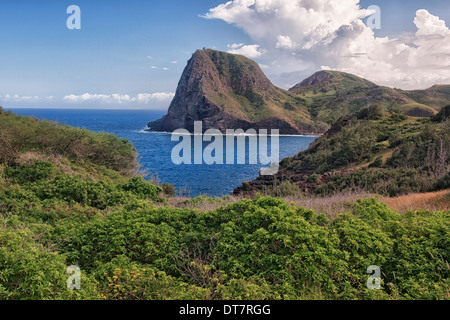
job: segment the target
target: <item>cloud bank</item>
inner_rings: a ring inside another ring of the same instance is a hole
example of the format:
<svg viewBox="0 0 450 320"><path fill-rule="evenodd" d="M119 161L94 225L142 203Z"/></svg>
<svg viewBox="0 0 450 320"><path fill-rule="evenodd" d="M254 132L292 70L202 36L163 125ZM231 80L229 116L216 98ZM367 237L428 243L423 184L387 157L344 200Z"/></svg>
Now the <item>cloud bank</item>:
<svg viewBox="0 0 450 320"><path fill-rule="evenodd" d="M128 104L133 103L142 104L170 102L176 94L172 93L159 92L157 93L142 93L135 96L116 94L93 94L87 93L80 95L66 95L63 99L64 101L72 103L79 103L92 102L108 104Z"/></svg>
<svg viewBox="0 0 450 320"><path fill-rule="evenodd" d="M3 95L0 95L0 99L1 101L12 102L20 102L31 103L45 101L51 101L55 98L53 96L49 96L44 98L43 97L35 96L22 95L14 94L15 95L8 94Z"/></svg>
<svg viewBox="0 0 450 320"><path fill-rule="evenodd" d="M250 36L254 44L234 44L229 46L229 52L242 54L268 65L268 72L279 85L286 87L297 83L314 72L324 68L349 72L366 78L379 84L408 89L422 89L438 83L450 83L450 30L444 21L424 10L417 10L414 22L417 28L416 33L394 38L376 37L372 29L362 21L374 12L361 8L358 0L294 0L290 1L280 0L233 0L211 9L204 17L210 19L220 19L241 29Z"/></svg>

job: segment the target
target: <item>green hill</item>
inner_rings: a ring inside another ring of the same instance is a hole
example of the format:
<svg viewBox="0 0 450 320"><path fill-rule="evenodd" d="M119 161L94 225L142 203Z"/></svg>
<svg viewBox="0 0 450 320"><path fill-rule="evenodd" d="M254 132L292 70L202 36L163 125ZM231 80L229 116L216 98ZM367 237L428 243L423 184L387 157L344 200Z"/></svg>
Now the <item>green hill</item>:
<svg viewBox="0 0 450 320"><path fill-rule="evenodd" d="M413 100L424 105L426 105L438 111L449 103L450 99L450 85L436 85L426 90L405 91L397 90L407 96Z"/></svg>
<svg viewBox="0 0 450 320"><path fill-rule="evenodd" d="M257 181L246 182L245 186L236 189L236 193L254 192L256 190L270 190L286 182L295 184L299 191L327 195L346 190L362 190L379 194L393 196L414 192L423 192L450 187L450 122L448 118L450 106L444 108L433 118L416 118L394 113L384 112L380 106L374 105L354 114L343 117L333 124L330 130L312 144L309 149L295 156L281 161L280 172L274 177L260 177Z"/></svg>
<svg viewBox="0 0 450 320"><path fill-rule="evenodd" d="M372 104L377 104L383 107L387 111L392 110L396 110L406 115L420 117L428 117L433 115L450 102L450 86L436 86L427 90L405 91L376 85L369 81L351 74L334 71L320 71L300 83L289 90L303 98L308 109L313 119L330 123L345 115L354 113Z"/></svg>

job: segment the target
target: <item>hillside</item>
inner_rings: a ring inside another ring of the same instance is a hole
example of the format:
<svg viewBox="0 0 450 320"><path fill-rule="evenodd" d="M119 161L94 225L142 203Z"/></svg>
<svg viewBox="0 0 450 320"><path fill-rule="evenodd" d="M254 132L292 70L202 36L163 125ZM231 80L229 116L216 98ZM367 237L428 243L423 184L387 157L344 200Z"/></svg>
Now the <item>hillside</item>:
<svg viewBox="0 0 450 320"><path fill-rule="evenodd" d="M386 111L391 110L396 110L403 114L418 117L428 117L433 115L450 102L450 86L435 86L429 89L425 90L406 91L387 87L379 86L369 81L351 74L335 71L320 71L290 89L289 91L298 95L303 98L308 109L313 119L330 123L345 115L354 113L371 104L377 104L383 107Z"/></svg>
<svg viewBox="0 0 450 320"><path fill-rule="evenodd" d="M203 121L204 130L211 128L218 129L224 132L228 129L279 129L281 134L301 134L322 133L328 128L326 124L312 120L302 98L285 90L275 87L267 78L261 70L257 63L243 56L207 49L205 50L197 50L189 61L182 75L174 98L165 117L157 121L148 124L150 130L159 131L173 131L180 128L185 128L192 132L194 121Z"/></svg>
<svg viewBox="0 0 450 320"><path fill-rule="evenodd" d="M316 299L340 300L355 299L449 299L449 212L416 211L401 215L374 199L358 200L336 214L320 214L273 197L259 197L228 203L226 199L195 198L180 202L176 209L167 204L178 200L164 194L164 186L158 187L136 175L135 150L129 142L108 134L97 133L3 112L0 107L0 247L0 300L293 300ZM380 290L370 290L366 285L368 277L367 268L375 263L383 271ZM71 290L67 286L73 275L68 273L68 266L79 266L81 287ZM217 204L215 209L198 209L200 201ZM179 310L168 310L168 315Z"/></svg>
<svg viewBox="0 0 450 320"><path fill-rule="evenodd" d="M449 103L450 97L450 85L436 85L426 90L405 91L397 90L417 102L428 106L438 111Z"/></svg>
<svg viewBox="0 0 450 320"><path fill-rule="evenodd" d="M384 112L380 106L374 105L355 114L343 117L333 124L330 130L312 144L309 149L281 162L279 173L273 177L260 177L254 181L248 182L234 191L238 194L259 191L273 191L287 184L296 190L308 193L327 195L350 190L362 190L379 194L393 196L414 192L423 192L450 187L450 123L449 118L450 106L444 108L433 118L414 118L395 113Z"/></svg>

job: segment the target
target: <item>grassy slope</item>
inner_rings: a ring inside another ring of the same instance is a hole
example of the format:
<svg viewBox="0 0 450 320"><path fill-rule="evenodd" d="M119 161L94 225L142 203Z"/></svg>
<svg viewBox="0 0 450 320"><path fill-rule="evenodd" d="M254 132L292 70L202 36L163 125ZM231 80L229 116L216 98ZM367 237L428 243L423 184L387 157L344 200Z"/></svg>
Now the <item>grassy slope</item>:
<svg viewBox="0 0 450 320"><path fill-rule="evenodd" d="M425 105L429 106L438 111L444 106L448 105L450 98L450 85L436 85L426 90L404 91L399 91L407 96L413 100Z"/></svg>
<svg viewBox="0 0 450 320"><path fill-rule="evenodd" d="M231 88L230 92L224 93L220 93L211 92L207 93L207 97L217 105L223 108L223 111L240 119L246 120L250 122L257 122L264 119L275 117L283 120L296 126L312 128L319 132L323 131L327 126L323 123L315 123L312 119L305 105L305 101L301 97L280 88L270 85L271 89L267 90L255 87L251 90L244 91L240 89L241 83L256 76L260 78L266 78L257 63L243 56L208 49L205 52L212 58L215 65L219 72L222 83Z"/></svg>
<svg viewBox="0 0 450 320"><path fill-rule="evenodd" d="M434 114L438 111L450 101L450 86L436 86L427 90L406 91L402 90L379 86L362 78L346 73L334 71L321 71L333 75L332 79L321 83L304 87L295 87L290 90L305 99L308 109L313 117L318 120L330 123L347 114L355 113L361 109L375 103L383 106L385 110L389 110L393 108L404 114L415 116L429 116Z"/></svg>

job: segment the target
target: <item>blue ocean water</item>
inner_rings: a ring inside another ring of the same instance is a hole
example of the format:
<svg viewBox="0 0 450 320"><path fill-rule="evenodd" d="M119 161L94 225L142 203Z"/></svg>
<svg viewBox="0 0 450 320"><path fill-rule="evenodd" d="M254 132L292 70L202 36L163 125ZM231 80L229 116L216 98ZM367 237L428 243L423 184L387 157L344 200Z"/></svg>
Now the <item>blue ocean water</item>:
<svg viewBox="0 0 450 320"><path fill-rule="evenodd" d="M40 119L46 119L98 132L109 132L132 142L138 151L140 164L152 175L158 178L161 183L166 182L172 184L185 195L193 197L200 195L205 195L216 197L227 195L232 193L234 189L245 181L257 178L262 167L267 167L260 164L250 165L248 153L250 140L247 138L246 165L238 165L236 160L233 165L228 164L220 165L216 164L212 165L203 164L197 165L174 164L172 160L172 150L179 142L171 140L171 135L166 133L153 133L144 131L148 122L161 118L166 112L162 111L134 110L50 109L11 109L14 113L36 117ZM292 156L306 149L317 137L289 136L279 136L279 146L280 160ZM211 142L204 142L204 148ZM271 142L269 138L269 156ZM226 143L224 143L224 153L226 150Z"/></svg>

